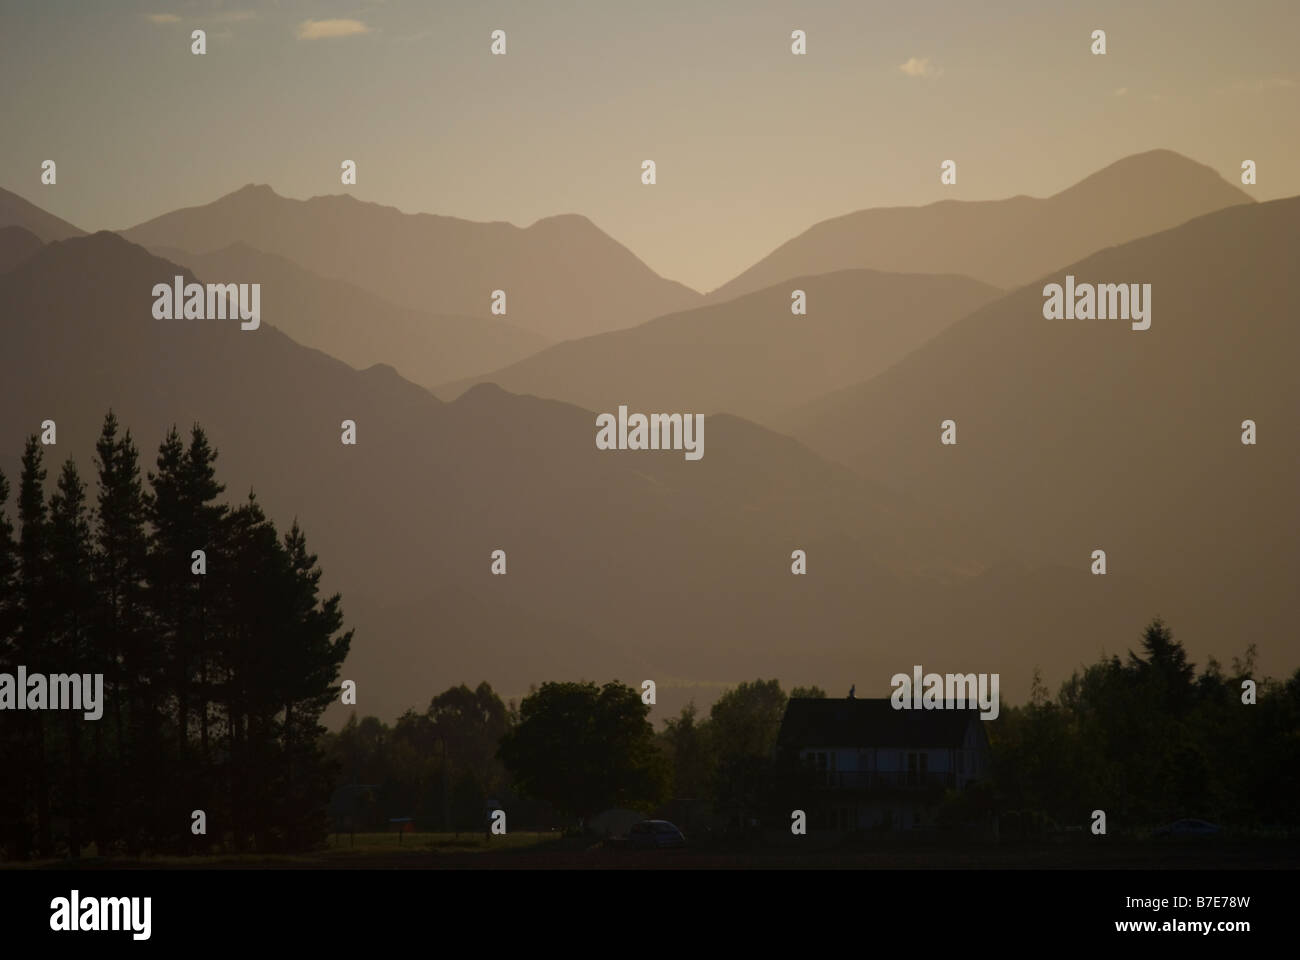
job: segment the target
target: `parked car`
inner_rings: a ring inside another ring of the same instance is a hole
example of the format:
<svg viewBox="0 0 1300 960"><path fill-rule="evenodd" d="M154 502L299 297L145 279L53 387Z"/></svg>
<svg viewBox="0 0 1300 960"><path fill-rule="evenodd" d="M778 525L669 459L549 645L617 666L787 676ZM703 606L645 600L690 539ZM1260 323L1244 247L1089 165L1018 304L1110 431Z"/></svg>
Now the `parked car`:
<svg viewBox="0 0 1300 960"><path fill-rule="evenodd" d="M668 848L685 846L686 840L680 829L670 822L662 820L646 820L633 825L628 832L628 846L637 849Z"/></svg>
<svg viewBox="0 0 1300 960"><path fill-rule="evenodd" d="M1162 837L1184 838L1189 837L1210 837L1220 835L1222 831L1218 825L1199 819L1182 819L1152 831L1154 837Z"/></svg>

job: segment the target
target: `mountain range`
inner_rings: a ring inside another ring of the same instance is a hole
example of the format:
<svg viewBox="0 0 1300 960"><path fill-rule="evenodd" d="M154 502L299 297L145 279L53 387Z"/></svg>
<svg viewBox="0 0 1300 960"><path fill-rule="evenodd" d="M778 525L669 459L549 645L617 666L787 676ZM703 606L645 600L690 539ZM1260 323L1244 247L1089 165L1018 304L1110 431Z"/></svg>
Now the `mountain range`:
<svg viewBox="0 0 1300 960"><path fill-rule="evenodd" d="M838 386L846 386L880 372L960 318L995 298L1001 292L985 284L954 275L888 274L865 270L851 270L816 276L790 278L786 283L723 303L661 317L629 329L560 343L503 369L435 391L442 397L455 397L473 382L493 382L512 392L565 400L590 409L609 410L624 402L635 410L737 413L763 422ZM806 315L792 315L792 293L800 289L806 297Z"/></svg>
<svg viewBox="0 0 1300 960"><path fill-rule="evenodd" d="M87 234L0 190L0 466L13 481L23 440L46 418L59 423L46 465L74 456L89 479L94 441L107 408L134 432L147 468L167 427L201 422L219 451L218 474L236 503L251 490L282 528L298 516L356 635L343 678L358 681L358 710L390 718L451 684L487 678L509 696L547 678L657 680L661 714L756 675L884 697L891 674L912 668L1001 673L1003 696L1022 700L1035 666L1050 680L1105 651L1123 653L1153 614L1164 615L1193 654L1231 656L1258 642L1266 657L1294 657L1300 547L1294 498L1300 463L1294 442L1297 293L1290 280L1300 248L1300 198L1258 204L1199 165L1160 150L1120 162L1055 197L856 213L843 220L877 225L814 262L763 260L729 299L702 297L659 277L581 217L550 218L525 229L404 213L340 196L293 202L257 187L117 233ZM595 415L624 403L649 411L706 413L705 457L692 463L678 451L598 451ZM247 332L237 322L154 320L150 290L178 273L202 281L263 283L263 325ZM1044 320L1042 286L1069 275L1083 281L1152 284L1152 328L1136 332L1123 320ZM893 262L864 262L864 251L889 249L886 222L902 237ZM510 290L507 316L491 316L487 296L498 285ZM508 575L489 573L492 550L507 550ZM340 444L341 420L356 420L358 445ZM1107 576L1089 574L1095 548L1108 551ZM791 576L793 550L807 551L807 576ZM939 444L943 420L957 422L957 445ZM807 315L791 314L791 290L807 293ZM1258 444L1239 442L1244 419L1258 424ZM525 282L488 283L498 267Z"/></svg>
<svg viewBox="0 0 1300 960"><path fill-rule="evenodd" d="M887 207L862 210L818 223L775 249L772 253L708 295L711 302L731 299L795 276L859 268L893 272L961 274L1007 290L1029 282L1044 273L1103 248L1167 229L1200 215L1229 206L1253 203L1253 198L1212 169L1168 150L1156 150L1123 158L1057 194L1042 199L1020 196L994 201L945 200L919 207Z"/></svg>
<svg viewBox="0 0 1300 960"><path fill-rule="evenodd" d="M534 354L550 344L547 338L492 317L445 316L394 305L351 283L316 275L283 256L264 253L241 242L207 253L195 254L175 249L157 248L157 253L211 281L253 281L261 283L262 314L277 327L304 345L315 347L359 369L387 362L412 382L431 388L453 378L484 372Z"/></svg>
<svg viewBox="0 0 1300 960"><path fill-rule="evenodd" d="M974 670L1007 660L1003 672L1026 683L1032 664L1005 658L1005 633L1025 611L1007 611L1006 593L1017 581L975 589L967 572L991 558L925 509L815 455L793 440L729 415L708 417L705 457L692 463L676 451L597 451L591 411L479 385L448 405L381 364L361 372L290 339L267 323L250 332L229 321L155 321L149 308L151 284L184 270L108 232L51 244L0 277L0 316L10 348L0 358L0 376L11 400L0 411L5 473L15 476L22 439L48 417L58 423L58 445L45 451L52 461L73 455L89 476L94 437L109 406L138 438L146 465L167 427L201 422L220 452L219 475L236 503L250 490L281 525L299 517L326 571L323 588L343 590L348 623L358 629L344 677L358 681L359 709L389 716L460 680L486 676L508 693L550 676L661 678L662 709L718 692L708 686L773 672L794 683L835 676L880 691L901 662L922 656ZM1113 602L1091 617L1066 600L1086 578L1061 569L1047 572L1037 596L1064 601L1033 614L1033 623L1060 625L1064 657L1090 635L1106 636L1143 615L1148 599L1135 582L1112 579ZM791 553L806 550L810 575L791 576ZM508 575L490 575L490 554L507 550ZM344 418L357 421L357 446L339 443Z"/></svg>
<svg viewBox="0 0 1300 960"><path fill-rule="evenodd" d="M251 184L205 205L174 211L120 232L125 238L150 248L170 248L205 254L238 243L284 257L321 276L350 282L385 300L411 310L504 321L552 341L615 329L698 303L700 294L659 276L585 217L566 215L544 218L525 228L502 222L482 223L428 214L409 214L347 195L319 196L303 201L281 197L268 186ZM505 315L491 313L493 290L506 291Z"/></svg>
<svg viewBox="0 0 1300 960"><path fill-rule="evenodd" d="M1300 449L1294 442L1300 387L1291 367L1300 347L1300 290L1290 281L1300 249L1300 197L1233 207L1064 265L1040 280L1151 283L1151 329L1135 332L1125 320L1045 320L1041 285L1033 284L974 311L878 377L819 399L783 419L781 425L811 447L881 483L981 520L991 536L1032 562L1086 563L1093 548L1107 548L1111 569L1140 570L1204 588L1218 602L1234 596L1244 622L1264 615L1293 617L1300 614L1295 585L1300 578ZM940 422L952 418L957 424L957 445L940 445ZM1258 443L1241 443L1244 420L1256 423Z"/></svg>

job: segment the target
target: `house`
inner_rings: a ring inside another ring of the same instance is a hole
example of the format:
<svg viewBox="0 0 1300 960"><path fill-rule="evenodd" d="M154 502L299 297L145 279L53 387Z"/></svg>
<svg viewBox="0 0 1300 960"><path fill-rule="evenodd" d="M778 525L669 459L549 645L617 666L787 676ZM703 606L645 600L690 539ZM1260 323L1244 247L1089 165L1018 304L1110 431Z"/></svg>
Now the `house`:
<svg viewBox="0 0 1300 960"><path fill-rule="evenodd" d="M778 735L777 754L790 764L797 760L811 775L811 795L805 807L810 827L833 830L880 829L905 830L934 827L936 809L948 790L962 790L990 775L989 741L978 709L896 710L889 699L790 699Z"/></svg>

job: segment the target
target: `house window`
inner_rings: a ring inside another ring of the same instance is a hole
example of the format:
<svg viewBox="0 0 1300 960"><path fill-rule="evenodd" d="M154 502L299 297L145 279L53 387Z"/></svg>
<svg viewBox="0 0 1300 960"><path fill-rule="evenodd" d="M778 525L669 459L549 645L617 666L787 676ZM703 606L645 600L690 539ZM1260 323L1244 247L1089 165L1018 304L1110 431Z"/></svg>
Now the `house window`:
<svg viewBox="0 0 1300 960"><path fill-rule="evenodd" d="M909 753L907 756L907 783L910 785L917 783L917 768L918 762L916 753Z"/></svg>
<svg viewBox="0 0 1300 960"><path fill-rule="evenodd" d="M956 759L957 763L957 773L964 773L964 750L958 750Z"/></svg>
<svg viewBox="0 0 1300 960"><path fill-rule="evenodd" d="M922 783L925 782L927 776L928 762L928 753L921 753L919 757L919 778Z"/></svg>

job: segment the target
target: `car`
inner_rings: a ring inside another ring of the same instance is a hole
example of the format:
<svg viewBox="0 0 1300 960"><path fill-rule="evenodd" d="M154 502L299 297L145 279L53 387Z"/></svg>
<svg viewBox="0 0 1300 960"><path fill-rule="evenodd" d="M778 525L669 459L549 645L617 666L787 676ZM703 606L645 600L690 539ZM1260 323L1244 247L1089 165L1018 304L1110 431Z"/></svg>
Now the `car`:
<svg viewBox="0 0 1300 960"><path fill-rule="evenodd" d="M1182 819L1156 829L1152 835L1156 837L1172 837L1176 838L1193 837L1210 837L1220 835L1221 829L1218 825L1199 819Z"/></svg>
<svg viewBox="0 0 1300 960"><path fill-rule="evenodd" d="M635 824L630 828L627 837L629 846L636 849L656 849L682 847L686 845L686 839L680 829L670 822L663 820L646 820Z"/></svg>

